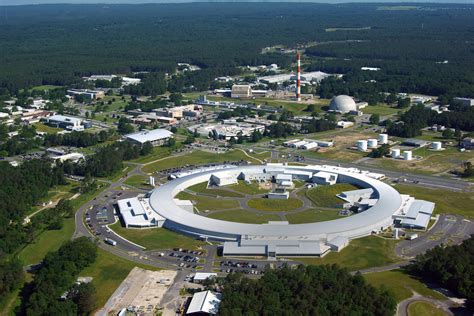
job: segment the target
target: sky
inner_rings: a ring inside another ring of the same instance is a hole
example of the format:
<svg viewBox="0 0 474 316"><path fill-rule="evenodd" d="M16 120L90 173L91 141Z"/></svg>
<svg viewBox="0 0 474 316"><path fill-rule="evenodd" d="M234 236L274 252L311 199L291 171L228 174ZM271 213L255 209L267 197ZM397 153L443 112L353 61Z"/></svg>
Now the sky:
<svg viewBox="0 0 474 316"><path fill-rule="evenodd" d="M153 3L174 3L197 2L206 2L206 0L0 0L0 5L14 5L37 4L66 3L74 3L91 4L96 3L119 4L130 4ZM376 2L381 3L385 2L398 3L402 2L433 3L455 3L474 4L474 0L211 0L207 2L306 2L329 3L365 2Z"/></svg>

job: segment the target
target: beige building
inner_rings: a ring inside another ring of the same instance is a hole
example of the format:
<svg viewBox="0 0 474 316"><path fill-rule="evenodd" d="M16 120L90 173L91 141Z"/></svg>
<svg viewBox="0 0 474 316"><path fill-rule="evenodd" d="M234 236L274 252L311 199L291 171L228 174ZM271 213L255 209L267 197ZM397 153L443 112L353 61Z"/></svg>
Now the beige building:
<svg viewBox="0 0 474 316"><path fill-rule="evenodd" d="M231 93L231 97L234 98L247 98L252 97L252 90L250 86L251 85L233 85L232 88Z"/></svg>

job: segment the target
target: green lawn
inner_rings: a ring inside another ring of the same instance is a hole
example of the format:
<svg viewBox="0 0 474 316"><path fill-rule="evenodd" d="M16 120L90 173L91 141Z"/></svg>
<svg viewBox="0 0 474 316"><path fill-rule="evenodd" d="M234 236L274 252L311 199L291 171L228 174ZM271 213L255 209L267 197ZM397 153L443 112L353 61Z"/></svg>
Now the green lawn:
<svg viewBox="0 0 474 316"><path fill-rule="evenodd" d="M408 307L408 315L411 316L446 316L447 314L442 310L438 308L434 305L428 302L420 301L416 302L412 302Z"/></svg>
<svg viewBox="0 0 474 316"><path fill-rule="evenodd" d="M195 249L205 244L204 242L176 233L164 228L144 229L129 229L122 227L120 222L108 226L118 234L125 238L146 248L149 250L154 249L165 249L176 248Z"/></svg>
<svg viewBox="0 0 474 316"><path fill-rule="evenodd" d="M435 212L441 214L458 214L470 218L474 218L474 213L472 209L472 204L474 201L474 195L471 193L464 193L438 189L434 189L423 187L402 184L398 184L393 187L403 194L408 194L416 198L433 202L436 203Z"/></svg>
<svg viewBox="0 0 474 316"><path fill-rule="evenodd" d="M164 147L156 146L158 147L154 147L152 153L148 155L144 156L142 156L136 159L130 160L130 162L139 163L143 163L143 164L151 162L160 159L170 156L171 152L172 152L172 148L168 147Z"/></svg>
<svg viewBox="0 0 474 316"><path fill-rule="evenodd" d="M149 179L147 176L139 175L133 175L128 178L128 179L124 181L125 184L139 188L151 189L152 187L149 183Z"/></svg>
<svg viewBox="0 0 474 316"><path fill-rule="evenodd" d="M66 241L72 237L75 229L75 223L74 218L66 218L63 223L63 227L59 230L44 230L33 242L29 244L19 252L18 256L24 265L39 263L48 252L55 251ZM71 201L71 203L76 210L83 204L90 200L102 190L99 188L97 191L81 195L77 198Z"/></svg>
<svg viewBox="0 0 474 316"><path fill-rule="evenodd" d="M358 188L352 184L344 183L338 183L334 185L319 185L313 188L307 190L303 190L297 193L300 195L305 195L309 199L310 199L315 206L324 207L336 207L343 204L343 200L337 197L336 195L344 191L357 190Z"/></svg>
<svg viewBox="0 0 474 316"><path fill-rule="evenodd" d="M37 90L37 91L41 90L45 91L52 90L59 88L63 87L62 86L52 85L39 85L41 86L36 86L30 89L30 91Z"/></svg>
<svg viewBox="0 0 474 316"><path fill-rule="evenodd" d="M300 224L305 223L320 222L332 220L337 219L342 217L339 214L339 210L327 210L313 209L309 209L304 211L290 214L287 214L286 217L290 224Z"/></svg>
<svg viewBox="0 0 474 316"><path fill-rule="evenodd" d="M234 192L219 188L214 187L210 188L207 188L207 182L203 182L198 184L197 184L188 188L187 189L197 193L211 194L223 197L235 197L240 198L238 197L243 197L243 195L237 192Z"/></svg>
<svg viewBox="0 0 474 316"><path fill-rule="evenodd" d="M370 105L362 109L363 114L378 114L382 116L397 114L399 111L403 111L403 109L400 109L395 107L391 107L387 105L382 104L378 104L373 106Z"/></svg>
<svg viewBox="0 0 474 316"><path fill-rule="evenodd" d="M436 299L445 299L445 297L441 294L428 288L425 284L401 270L395 270L389 271L365 274L364 277L367 281L370 284L377 287L383 286L389 290L393 294L395 299L399 302L412 296L414 291L424 296Z"/></svg>
<svg viewBox="0 0 474 316"><path fill-rule="evenodd" d="M318 265L323 264L337 264L352 271L373 267L388 265L397 261L394 252L394 248L397 241L393 240L389 240L373 236L370 236L353 240L352 239L349 245L338 253L332 251L322 258L298 258L298 260L306 263Z"/></svg>
<svg viewBox="0 0 474 316"><path fill-rule="evenodd" d="M232 210L209 214L208 217L211 218L228 221L233 222L260 224L266 223L269 221L279 221L280 217L275 214L256 214L250 211L238 209L239 210Z"/></svg>
<svg viewBox="0 0 474 316"><path fill-rule="evenodd" d="M156 268L135 263L131 261L123 259L107 252L99 248L98 251L98 256L95 262L80 273L80 276L89 277L93 278L92 283L95 287L97 291L96 300L98 308L102 307L124 279L134 267L138 266L138 267L150 270L157 270Z"/></svg>
<svg viewBox="0 0 474 316"><path fill-rule="evenodd" d="M18 256L21 261L25 265L35 264L41 262L45 256L49 252L56 251L64 242L70 239L75 229L75 225L74 218L69 218L64 220L62 229L58 230L46 230L39 235L34 241L21 250Z"/></svg>
<svg viewBox="0 0 474 316"><path fill-rule="evenodd" d="M64 129L62 129L49 126L42 123L36 123L32 125L36 128L36 131L40 132L44 132L50 134L55 134Z"/></svg>
<svg viewBox="0 0 474 316"><path fill-rule="evenodd" d="M193 195L185 192L181 192L175 197L182 200L191 200L195 202L195 206L199 211L210 210L233 209L238 208L239 204L237 200L222 199L212 198L204 196Z"/></svg>
<svg viewBox="0 0 474 316"><path fill-rule="evenodd" d="M248 201L248 206L255 209L263 211L275 212L286 211L290 211L298 208L303 206L303 202L299 199L290 197L290 198L285 200L281 199L256 198L255 198Z"/></svg>
<svg viewBox="0 0 474 316"><path fill-rule="evenodd" d="M236 150L231 150L221 154L202 151L195 151L184 155L178 156L173 156L166 159L149 164L143 167L143 171L147 173L151 173L171 168L180 167L187 165L197 165L211 163L221 163L227 161L236 161L245 160L250 161L253 163L259 163L259 162L246 156L243 152Z"/></svg>
<svg viewBox="0 0 474 316"><path fill-rule="evenodd" d="M262 189L257 182L253 182L249 184L244 181L240 180L239 179L238 184L235 184L227 186L228 188L246 195L254 195L263 194L269 192L269 190Z"/></svg>
<svg viewBox="0 0 474 316"><path fill-rule="evenodd" d="M428 148L421 148L413 150L413 156L419 156L423 157L422 159L409 161L389 158L376 159L372 159L368 164L379 167L388 169L406 171L421 174L434 174L444 172L458 168L462 165L462 163L469 160L474 161L474 152L459 152L455 147L446 147L445 151L433 151Z"/></svg>

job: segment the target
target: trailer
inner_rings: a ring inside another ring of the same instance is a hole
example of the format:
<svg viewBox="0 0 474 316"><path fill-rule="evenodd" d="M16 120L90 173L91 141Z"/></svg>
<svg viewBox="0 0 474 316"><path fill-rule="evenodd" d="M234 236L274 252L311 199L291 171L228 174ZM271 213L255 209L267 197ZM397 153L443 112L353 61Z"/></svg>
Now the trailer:
<svg viewBox="0 0 474 316"><path fill-rule="evenodd" d="M105 238L104 241L109 244L113 246L116 246L117 244L117 242L109 238Z"/></svg>

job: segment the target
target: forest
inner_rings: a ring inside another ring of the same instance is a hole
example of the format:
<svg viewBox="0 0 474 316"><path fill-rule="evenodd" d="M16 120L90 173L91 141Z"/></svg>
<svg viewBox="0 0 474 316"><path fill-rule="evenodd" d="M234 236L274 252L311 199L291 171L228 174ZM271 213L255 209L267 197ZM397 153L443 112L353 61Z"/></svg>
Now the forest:
<svg viewBox="0 0 474 316"><path fill-rule="evenodd" d="M45 197L52 186L59 184L65 184L65 180L61 169L56 167L51 170L51 162L44 160L33 160L26 161L18 167L13 167L7 162L0 162L0 178L2 182L0 189L0 259L7 254L12 252L22 244L33 238L34 228L32 225L22 226L22 221L25 215L30 209L34 205L39 202L41 198Z"/></svg>
<svg viewBox="0 0 474 316"><path fill-rule="evenodd" d="M2 7L0 39L3 48L0 52L0 87L8 88L12 94L21 88L44 84L69 85L80 81L81 76L112 73L129 74L133 72L150 71L154 74L137 74L143 78L150 77L142 85L126 87L127 93L156 95L168 91L204 90L214 86L214 77L239 74L238 66L276 63L283 68L290 66L294 58L293 54L282 54L277 51L262 54L262 48L277 45L293 46L316 43L305 49L304 70L321 70L334 73L350 73L345 77L347 88L363 96L370 93L365 90L423 92L438 95L473 96L474 66L472 62L474 13L470 5L423 4L413 10L379 10L379 4L343 4L335 5L308 3L192 3L186 4L112 5L58 5ZM163 79L165 73L173 74L178 61L198 65L202 70L179 75L170 75L166 86ZM362 74L356 72L363 66L380 67L381 71ZM325 88L326 94L344 92L329 89ZM377 81L363 87L364 80Z"/></svg>
<svg viewBox="0 0 474 316"><path fill-rule="evenodd" d="M444 112L440 114L435 111L426 108L422 105L416 105L406 112L402 114L399 121L394 123L390 121L384 123L387 127L387 131L390 135L404 137L412 137L421 135L421 130L422 128L436 124L442 125L448 128L452 128L456 130L461 130L470 132L474 131L474 108L469 106L451 105L448 112Z"/></svg>
<svg viewBox="0 0 474 316"><path fill-rule="evenodd" d="M336 265L324 265L322 266L300 266L295 269L287 267L280 269L266 271L262 278L257 280L248 278L243 275L233 273L228 275L220 285L223 289L223 297L220 307L219 314L224 316L231 315L376 315L394 315L396 302L387 291L375 288L365 282L364 278L358 274L354 276L350 275L348 271L340 268Z"/></svg>
<svg viewBox="0 0 474 316"><path fill-rule="evenodd" d="M408 271L422 278L427 282L434 283L450 290L456 295L467 299L467 307L474 312L474 236L472 236L460 245L449 246L445 247L438 246L428 251L424 254L417 256L415 262L407 267Z"/></svg>
<svg viewBox="0 0 474 316"><path fill-rule="evenodd" d="M82 270L94 262L97 256L97 246L89 241L86 237L81 237L73 241L69 241L61 246L58 251L48 253L44 259L40 268L35 274L32 284L26 299L23 303L21 314L29 316L72 315L87 315L93 311L95 307L95 289L92 284L88 283L75 284L77 277Z"/></svg>

